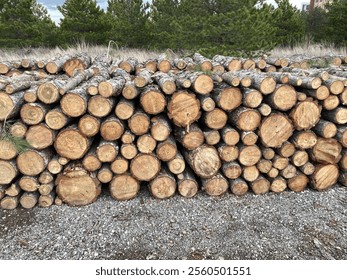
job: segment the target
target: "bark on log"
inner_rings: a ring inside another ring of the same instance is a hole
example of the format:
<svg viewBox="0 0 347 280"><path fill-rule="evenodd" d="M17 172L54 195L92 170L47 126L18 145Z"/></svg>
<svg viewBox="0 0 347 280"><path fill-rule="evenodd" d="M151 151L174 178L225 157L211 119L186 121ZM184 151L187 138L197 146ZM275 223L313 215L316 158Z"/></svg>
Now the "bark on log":
<svg viewBox="0 0 347 280"><path fill-rule="evenodd" d="M52 74L56 74L62 71L63 69L64 64L70 59L72 58L72 56L68 54L64 54L66 55L56 57L46 63L45 67L48 73Z"/></svg>
<svg viewBox="0 0 347 280"><path fill-rule="evenodd" d="M101 96L106 97L117 96L122 93L122 91L126 82L126 81L123 77L119 76L116 77L105 81L103 81L101 82L98 87L98 91Z"/></svg>
<svg viewBox="0 0 347 280"><path fill-rule="evenodd" d="M290 140L295 146L296 148L305 150L313 148L316 144L318 139L316 134L312 131L310 130L306 130L308 131L295 131L292 138Z"/></svg>
<svg viewBox="0 0 347 280"><path fill-rule="evenodd" d="M342 146L346 148L347 146L347 127L343 126L337 126L337 131L336 138L340 143Z"/></svg>
<svg viewBox="0 0 347 280"><path fill-rule="evenodd" d="M138 88L142 88L146 86L151 83L152 83L152 76L153 72L152 72L145 68L146 69L141 69L134 79L134 83Z"/></svg>
<svg viewBox="0 0 347 280"><path fill-rule="evenodd" d="M81 83L90 79L95 73L93 69L88 69L86 70L78 70L71 78L67 80L64 84L60 85L58 90L61 95L63 95L71 90L76 89L77 86L81 84ZM87 89L89 84L84 82L83 90L85 93Z"/></svg>
<svg viewBox="0 0 347 280"><path fill-rule="evenodd" d="M211 60L205 57L198 53L195 53L192 57L195 62L200 66L202 72L203 71L211 71L213 67L212 62Z"/></svg>
<svg viewBox="0 0 347 280"><path fill-rule="evenodd" d="M206 111L204 112L209 112L215 109L216 108L216 104L214 100L213 100L211 96L205 95L199 95L197 96L200 102L202 110Z"/></svg>
<svg viewBox="0 0 347 280"><path fill-rule="evenodd" d="M323 111L322 113L322 117L326 120L330 121L336 124L346 124L347 122L347 108L340 106L335 109L330 111Z"/></svg>
<svg viewBox="0 0 347 280"><path fill-rule="evenodd" d="M174 93L176 90L176 86L175 79L166 73L157 72L153 75L154 79L160 88L166 95L170 95Z"/></svg>
<svg viewBox="0 0 347 280"><path fill-rule="evenodd" d="M316 125L312 130L318 135L324 138L332 138L336 135L337 131L337 128L335 124L331 122L326 121L322 119L316 124Z"/></svg>

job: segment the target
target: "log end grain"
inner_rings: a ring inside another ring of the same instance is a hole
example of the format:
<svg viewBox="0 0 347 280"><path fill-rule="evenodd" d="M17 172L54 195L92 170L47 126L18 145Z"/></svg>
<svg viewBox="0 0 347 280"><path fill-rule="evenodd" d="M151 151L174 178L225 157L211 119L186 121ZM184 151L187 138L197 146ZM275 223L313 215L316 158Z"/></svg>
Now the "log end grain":
<svg viewBox="0 0 347 280"><path fill-rule="evenodd" d="M115 176L112 180L109 185L109 189L112 197L114 199L123 201L124 200L129 200L135 198L140 189L140 184L136 179L131 176L127 174L122 174L124 175Z"/></svg>

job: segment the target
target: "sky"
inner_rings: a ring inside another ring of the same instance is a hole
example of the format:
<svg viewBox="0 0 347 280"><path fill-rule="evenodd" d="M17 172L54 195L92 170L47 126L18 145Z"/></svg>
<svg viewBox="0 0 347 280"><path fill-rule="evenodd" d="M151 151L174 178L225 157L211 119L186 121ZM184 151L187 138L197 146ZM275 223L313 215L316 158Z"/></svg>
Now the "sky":
<svg viewBox="0 0 347 280"><path fill-rule="evenodd" d="M59 23L62 16L58 10L57 11L57 6L64 4L64 0L37 0L37 2L43 4L47 9L52 19L57 23ZM307 3L310 1L308 0L290 0L291 4L292 4L301 9L301 4L303 3ZM100 7L105 9L107 6L107 0L98 0L97 2ZM273 3L275 2L273 0L269 0L266 2Z"/></svg>

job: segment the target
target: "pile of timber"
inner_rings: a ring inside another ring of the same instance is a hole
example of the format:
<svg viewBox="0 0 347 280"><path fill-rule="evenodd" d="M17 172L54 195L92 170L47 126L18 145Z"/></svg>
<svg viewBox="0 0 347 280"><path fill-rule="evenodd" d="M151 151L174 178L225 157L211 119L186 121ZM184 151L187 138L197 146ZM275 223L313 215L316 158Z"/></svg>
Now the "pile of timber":
<svg viewBox="0 0 347 280"><path fill-rule="evenodd" d="M37 205L44 207L65 203L75 206L86 205L95 201L101 193L102 186L106 186L114 200L127 200L136 197L141 185L148 187L153 196L161 199L170 197L177 193L185 197L193 197L200 189L210 195L219 196L229 191L236 195L243 195L250 190L256 194L289 190L299 192L310 186L319 191L325 190L338 183L347 186L347 65L347 58L340 56L317 58L272 58L244 59L217 55L212 60L195 53L192 57L171 59L163 56L140 63L136 58L109 62L105 55L93 59L85 53L75 55L61 55L46 61L28 60L0 62L0 204L2 209L13 209L20 205L26 209ZM17 139L24 139L31 147L19 153L16 145Z"/></svg>

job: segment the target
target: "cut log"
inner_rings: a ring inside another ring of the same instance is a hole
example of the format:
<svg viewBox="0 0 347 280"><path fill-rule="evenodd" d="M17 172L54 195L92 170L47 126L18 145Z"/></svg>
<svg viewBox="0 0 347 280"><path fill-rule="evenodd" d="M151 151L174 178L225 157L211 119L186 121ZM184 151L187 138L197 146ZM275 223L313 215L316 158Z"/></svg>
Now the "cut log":
<svg viewBox="0 0 347 280"><path fill-rule="evenodd" d="M116 107L115 108L115 114L119 119L123 120L127 120L134 114L135 110L135 105L133 101L125 99L126 98L121 98L117 103Z"/></svg>
<svg viewBox="0 0 347 280"><path fill-rule="evenodd" d="M285 84L287 85L278 85L274 91L274 92L268 95L267 96L265 100L272 108L282 111L286 111L294 107L297 102L297 95L296 91L293 86L289 85Z"/></svg>
<svg viewBox="0 0 347 280"><path fill-rule="evenodd" d="M211 71L213 67L211 60L205 57L198 53L195 53L192 57L195 63L196 62L200 67L202 72L203 71Z"/></svg>
<svg viewBox="0 0 347 280"><path fill-rule="evenodd" d="M50 194L46 195L41 195L38 200L38 206L46 208L52 206L54 204L56 196L55 192L51 192Z"/></svg>
<svg viewBox="0 0 347 280"><path fill-rule="evenodd" d="M245 182L242 178L238 178L234 180L230 180L230 189L233 194L239 196L245 195L248 191L249 188L247 182Z"/></svg>
<svg viewBox="0 0 347 280"><path fill-rule="evenodd" d="M252 166L247 166L243 168L242 177L248 182L252 182L256 180L259 176L260 174L258 168L254 165Z"/></svg>
<svg viewBox="0 0 347 280"><path fill-rule="evenodd" d="M100 82L98 89L99 94L104 97L107 98L107 97L116 96L122 93L123 88L126 82L126 81L123 77L119 76L105 81Z"/></svg>
<svg viewBox="0 0 347 280"><path fill-rule="evenodd" d="M285 142L289 139L293 132L293 126L288 117L282 114L274 113L264 119L261 124L258 134L264 146L269 147L275 147L273 148L280 147Z"/></svg>
<svg viewBox="0 0 347 280"><path fill-rule="evenodd" d="M33 103L37 102L37 88L39 87L35 86L32 86L24 92L23 98L25 102L29 103Z"/></svg>
<svg viewBox="0 0 347 280"><path fill-rule="evenodd" d="M276 81L271 77L265 76L267 75L262 75L255 73L249 73L249 76L252 80L252 86L256 89L258 90L265 95L272 93L275 90L276 86Z"/></svg>
<svg viewBox="0 0 347 280"><path fill-rule="evenodd" d="M129 144L125 144L123 143L120 148L120 152L122 156L128 160L130 160L134 158L138 153L137 147L133 143Z"/></svg>
<svg viewBox="0 0 347 280"><path fill-rule="evenodd" d="M212 92L213 94L212 96L217 105L222 109L226 111L230 111L239 107L242 102L242 94L240 89L236 87L230 87L229 85L225 84L220 84L217 86L215 86Z"/></svg>
<svg viewBox="0 0 347 280"><path fill-rule="evenodd" d="M18 183L21 189L26 192L33 192L37 191L40 185L36 176L22 176L19 180L19 182Z"/></svg>
<svg viewBox="0 0 347 280"><path fill-rule="evenodd" d="M262 154L261 151L258 146L254 145L250 146L241 146L239 149L239 156L238 158L239 162L245 166L251 166L257 164L257 163L261 158Z"/></svg>
<svg viewBox="0 0 347 280"><path fill-rule="evenodd" d="M341 158L341 154L342 148L339 142L335 139L330 138L330 139L319 138L316 145L314 146L312 150L313 158L316 162L327 164L334 164L338 163Z"/></svg>
<svg viewBox="0 0 347 280"><path fill-rule="evenodd" d="M34 208L37 203L38 203L39 193L37 192L26 192L22 194L19 200L20 205L24 208L26 209L30 209Z"/></svg>
<svg viewBox="0 0 347 280"><path fill-rule="evenodd" d="M101 168L98 170L97 174L97 178L101 183L105 184L110 183L114 175L111 169L109 164L103 164Z"/></svg>
<svg viewBox="0 0 347 280"><path fill-rule="evenodd" d="M10 141L5 138L6 139L1 139L0 137L0 160L10 160L14 159L17 155L18 153L16 147L13 142Z"/></svg>
<svg viewBox="0 0 347 280"><path fill-rule="evenodd" d="M272 166L272 162L270 160L264 159L260 159L262 160L259 160L257 164L257 168L260 172L265 174L269 172L271 170Z"/></svg>
<svg viewBox="0 0 347 280"><path fill-rule="evenodd" d="M24 138L25 135L27 131L27 126L23 123L20 121L18 121L16 122L10 126L9 130L10 134L14 136L14 137L23 138Z"/></svg>
<svg viewBox="0 0 347 280"><path fill-rule="evenodd" d="M124 60L119 63L118 67L124 70L128 73L132 73L135 72L136 66L138 63L138 62L137 58L133 57L130 57L126 60Z"/></svg>
<svg viewBox="0 0 347 280"><path fill-rule="evenodd" d="M290 141L299 149L304 149L302 150L314 148L313 147L316 145L318 139L316 134L312 131L309 130L305 131L299 131L301 132L295 131L293 135L293 136Z"/></svg>
<svg viewBox="0 0 347 280"><path fill-rule="evenodd" d="M245 131L241 133L241 140L244 145L248 146L255 145L258 139L258 135L255 132L251 131Z"/></svg>
<svg viewBox="0 0 347 280"><path fill-rule="evenodd" d="M216 104L215 102L210 96L206 95L199 95L197 96L200 102L202 110L206 111L204 112L209 112L215 109L216 108Z"/></svg>
<svg viewBox="0 0 347 280"><path fill-rule="evenodd" d="M57 185L56 190L57 194L61 200L71 206L82 206L87 205L96 201L101 192L101 188L100 183L96 178L95 174L88 173L87 171L82 168L78 166L70 166L64 169L64 173L59 175L57 179Z"/></svg>
<svg viewBox="0 0 347 280"><path fill-rule="evenodd" d="M223 81L232 86L236 87L240 85L241 79L237 76L236 76L234 72L225 72L227 73L223 73L222 76Z"/></svg>
<svg viewBox="0 0 347 280"><path fill-rule="evenodd" d="M96 155L99 160L104 163L107 162L113 162L118 154L119 150L118 146L116 142L113 142L101 140L97 148L96 149Z"/></svg>
<svg viewBox="0 0 347 280"><path fill-rule="evenodd" d="M193 150L200 146L204 143L204 135L202 131L199 126L195 123L193 123L190 127L189 132L183 128L176 127L178 128L175 131L175 139L182 144L185 148L189 150Z"/></svg>
<svg viewBox="0 0 347 280"><path fill-rule="evenodd" d="M161 92L159 88L154 86L150 86L143 89L143 90L140 97L140 102L143 109L146 113L154 115L158 114L164 111L164 110L166 106L166 100L165 96Z"/></svg>
<svg viewBox="0 0 347 280"><path fill-rule="evenodd" d="M167 74L166 73L156 72L153 76L156 82L159 86L162 91L167 95L169 95L173 94L176 90L176 83L174 78Z"/></svg>
<svg viewBox="0 0 347 280"><path fill-rule="evenodd" d="M157 141L162 141L166 140L169 136L171 132L172 128L171 129L171 124L166 115L161 114L163 115L158 115L151 118L151 127L150 132L152 137Z"/></svg>
<svg viewBox="0 0 347 280"><path fill-rule="evenodd" d="M224 162L229 162L237 160L239 156L239 150L237 146L231 145L227 145L224 143L220 143L217 145L219 156Z"/></svg>
<svg viewBox="0 0 347 280"><path fill-rule="evenodd" d="M78 70L73 76L72 78L71 78L61 85L60 85L58 90L61 95L63 95L68 92L72 90L77 88L81 83L90 79L95 73L93 69L89 69L82 71L83 70ZM86 91L88 87L89 84L85 82L81 87L84 94L87 95Z"/></svg>
<svg viewBox="0 0 347 280"><path fill-rule="evenodd" d="M213 61L223 65L226 69L228 71L238 71L241 69L242 65L242 64L239 58L231 57L227 56L217 55L213 57Z"/></svg>
<svg viewBox="0 0 347 280"><path fill-rule="evenodd" d="M60 106L62 110L67 116L74 117L79 117L86 113L88 106L88 101L90 97L86 92L84 88L85 87L78 87L74 89L65 94L60 101Z"/></svg>
<svg viewBox="0 0 347 280"><path fill-rule="evenodd" d="M53 182L46 184L41 184L38 189L38 190L40 194L41 195L48 195L53 191L55 186Z"/></svg>
<svg viewBox="0 0 347 280"><path fill-rule="evenodd" d="M332 138L336 135L337 131L337 128L335 124L331 122L326 121L321 119L314 128L312 128L313 131L320 136L324 138Z"/></svg>
<svg viewBox="0 0 347 280"><path fill-rule="evenodd" d="M3 75L7 74L13 67L12 63L8 62L1 62L0 65L0 74Z"/></svg>
<svg viewBox="0 0 347 280"><path fill-rule="evenodd" d="M136 197L140 189L140 183L134 178L129 174L128 173L126 174L118 175L114 176L112 180L109 185L109 187L110 193L113 199L122 201L132 199Z"/></svg>
<svg viewBox="0 0 347 280"><path fill-rule="evenodd" d="M52 74L56 74L62 71L63 69L63 67L67 60L71 59L72 57L72 56L68 54L64 54L66 55L56 57L46 63L45 67L48 73Z"/></svg>
<svg viewBox="0 0 347 280"><path fill-rule="evenodd" d="M136 87L133 81L127 81L124 86L122 92L123 97L129 100L135 99L140 93L140 91Z"/></svg>
<svg viewBox="0 0 347 280"><path fill-rule="evenodd" d="M275 151L271 148L263 148L262 151L262 157L263 155L264 159L269 160L273 159L275 155Z"/></svg>
<svg viewBox="0 0 347 280"><path fill-rule="evenodd" d="M235 161L231 162L223 162L222 167L221 169L225 177L229 179L235 179L240 177L242 173L242 167Z"/></svg>
<svg viewBox="0 0 347 280"><path fill-rule="evenodd" d="M161 164L157 157L151 154L139 154L131 161L130 165L130 169L132 176L133 176L140 181L149 181L156 177L156 176L159 172L161 168Z"/></svg>
<svg viewBox="0 0 347 280"><path fill-rule="evenodd" d="M19 155L16 160L17 162L17 166L20 172L25 175L34 176L39 174L46 169L47 166L49 161L52 157L53 153L51 149L47 149L40 151L35 150L31 149L29 149L19 154Z"/></svg>
<svg viewBox="0 0 347 280"><path fill-rule="evenodd" d="M178 191L183 197L190 198L196 195L198 191L199 186L197 181L194 176L192 171L188 168L181 173L177 174L177 179Z"/></svg>
<svg viewBox="0 0 347 280"><path fill-rule="evenodd" d="M29 127L28 131L27 131L25 139L31 147L35 149L40 150L47 148L53 144L56 136L56 133L47 126L48 125L42 124L38 124L40 125L36 125Z"/></svg>
<svg viewBox="0 0 347 280"><path fill-rule="evenodd" d="M150 182L149 187L150 191L154 197L161 199L165 199L171 197L175 194L177 186L175 178L168 169L164 168L162 168L157 176Z"/></svg>
<svg viewBox="0 0 347 280"><path fill-rule="evenodd" d="M124 131L125 127L122 121L115 117L111 115L102 122L100 129L100 133L103 139L107 141L114 141L120 139Z"/></svg>
<svg viewBox="0 0 347 280"><path fill-rule="evenodd" d="M40 184L48 184L52 182L53 182L54 178L53 174L51 173L47 170L43 171L40 175L38 179Z"/></svg>
<svg viewBox="0 0 347 280"><path fill-rule="evenodd" d="M347 108L340 106L335 109L330 111L323 111L322 115L324 119L332 122L336 124L346 124L347 122Z"/></svg>
<svg viewBox="0 0 347 280"><path fill-rule="evenodd" d="M189 127L189 125L196 121L200 118L201 111L200 110L200 101L196 98L195 94L190 93L186 91L179 91L174 93L170 100L167 107L168 113L169 118L178 126L183 127Z"/></svg>
<svg viewBox="0 0 347 280"><path fill-rule="evenodd" d="M264 103L260 105L258 109L258 110L262 116L266 116L265 117L270 115L272 111L272 108L267 104Z"/></svg>
<svg viewBox="0 0 347 280"><path fill-rule="evenodd" d="M155 150L157 143L157 141L149 134L143 134L145 135L141 135L137 140L136 145L140 153L151 153Z"/></svg>
<svg viewBox="0 0 347 280"><path fill-rule="evenodd" d="M267 174L267 177L272 178L276 178L279 174L280 171L276 168L274 167L273 166Z"/></svg>
<svg viewBox="0 0 347 280"><path fill-rule="evenodd" d="M4 190L5 195L14 197L19 195L21 193L21 189L19 185L18 181L17 181L13 183L8 186L7 189Z"/></svg>
<svg viewBox="0 0 347 280"><path fill-rule="evenodd" d="M230 126L228 125L225 125L221 131L223 142L228 145L235 145L239 142L240 138L240 136L239 132ZM211 144L214 145L216 144ZM217 142L219 142L218 140Z"/></svg>
<svg viewBox="0 0 347 280"><path fill-rule="evenodd" d="M191 81L192 85L191 87L193 91L199 94L205 95L210 93L213 89L213 81L211 77L205 74L198 72L187 72L186 75L187 78Z"/></svg>
<svg viewBox="0 0 347 280"><path fill-rule="evenodd" d="M56 151L59 155L67 158L72 160L81 159L87 152L90 147L91 143L91 139L86 137L78 130L76 126L72 126L67 128L60 131L56 138L54 145Z"/></svg>
<svg viewBox="0 0 347 280"><path fill-rule="evenodd" d="M337 108L340 104L340 101L338 97L339 96L331 95L323 101L323 108L326 110L333 110Z"/></svg>
<svg viewBox="0 0 347 280"><path fill-rule="evenodd" d="M309 181L308 177L304 174L298 171L297 171L296 175L288 180L288 188L293 191L296 192L300 192L304 190L305 190Z"/></svg>
<svg viewBox="0 0 347 280"><path fill-rule="evenodd" d="M261 120L261 116L257 110L252 109L240 106L230 113L229 118L229 122L237 126L240 130L247 131L252 131L259 127Z"/></svg>
<svg viewBox="0 0 347 280"><path fill-rule="evenodd" d="M229 187L229 185L228 181L221 173L217 173L217 174L210 178L201 180L202 184L202 190L206 192L208 194L212 196L220 196L227 192Z"/></svg>
<svg viewBox="0 0 347 280"><path fill-rule="evenodd" d="M115 105L115 99L111 98L106 98L100 95L98 95L91 97L88 101L88 112L92 115L99 118L108 116L110 114L113 109Z"/></svg>
<svg viewBox="0 0 347 280"><path fill-rule="evenodd" d="M1 200L5 195L5 193L7 186L0 185L0 202Z"/></svg>
<svg viewBox="0 0 347 280"><path fill-rule="evenodd" d="M22 81L18 81L15 83L10 84L5 87L5 92L10 95L16 92L29 89L31 87L32 81L28 80L24 80Z"/></svg>
<svg viewBox="0 0 347 280"><path fill-rule="evenodd" d="M289 159L285 157L280 157L282 156L275 155L273 159L272 160L272 166L277 169L280 170L281 170L285 169L288 165L289 163ZM299 156L298 157L299 159Z"/></svg>
<svg viewBox="0 0 347 280"><path fill-rule="evenodd" d="M284 191L287 187L287 181L283 178L281 176L277 176L279 177L274 178L271 183L270 188L271 191L276 193L280 193Z"/></svg>
<svg viewBox="0 0 347 280"><path fill-rule="evenodd" d="M204 112L203 117L204 122L206 126L212 129L217 129L215 130L221 129L225 126L228 120L228 116L224 110L217 108L215 108L215 109L209 112Z"/></svg>
<svg viewBox="0 0 347 280"><path fill-rule="evenodd" d="M16 208L18 208L17 207L19 203L19 198L18 196L14 197L9 196L5 196L5 197L1 199L0 205L2 209L8 210L12 210Z"/></svg>
<svg viewBox="0 0 347 280"><path fill-rule="evenodd" d="M323 85L318 88L314 90L304 90L304 93L318 100L324 100L329 97L330 93L328 87L327 87Z"/></svg>
<svg viewBox="0 0 347 280"><path fill-rule="evenodd" d="M288 179L293 178L296 174L297 170L295 166L290 164L287 167L281 171L280 173L283 178Z"/></svg>
<svg viewBox="0 0 347 280"><path fill-rule="evenodd" d="M150 125L150 119L148 115L144 112L143 111L138 109L128 121L128 126L131 131L132 132L136 135L139 136L147 133L149 129Z"/></svg>
<svg viewBox="0 0 347 280"><path fill-rule="evenodd" d="M96 171L101 168L102 163L101 162L98 158L96 154L97 145L94 144L89 150L85 156L84 157L82 161L83 168L88 171L92 172Z"/></svg>
<svg viewBox="0 0 347 280"><path fill-rule="evenodd" d="M11 95L9 95L5 93L0 91L0 121L11 118L17 116L21 109L24 102L23 95L24 97L24 91L15 93ZM35 103L28 103L23 106L29 107L31 105L26 105L29 104L37 104ZM34 115L33 118L37 117L38 119L38 116ZM30 119L28 115L26 119ZM33 114L36 111L32 110Z"/></svg>
<svg viewBox="0 0 347 280"><path fill-rule="evenodd" d="M337 131L336 138L340 143L342 146L346 148L347 146L347 127L343 126L337 126Z"/></svg>
<svg viewBox="0 0 347 280"><path fill-rule="evenodd" d="M347 105L347 88L339 95L338 96L340 101L342 105Z"/></svg>
<svg viewBox="0 0 347 280"><path fill-rule="evenodd" d="M99 92L98 87L100 83L108 79L109 77L108 72L106 77L102 76L95 76L89 80L87 88L87 92L90 96L94 96L98 94L99 94Z"/></svg>
<svg viewBox="0 0 347 280"><path fill-rule="evenodd" d="M244 88L242 92L242 100L243 106L250 108L257 108L261 103L263 99L263 95L257 90L255 89Z"/></svg>
<svg viewBox="0 0 347 280"><path fill-rule="evenodd" d="M146 86L151 83L152 83L152 76L153 72L150 72L148 69L144 68L146 69L141 69L134 79L134 83L138 88L142 88Z"/></svg>
<svg viewBox="0 0 347 280"><path fill-rule="evenodd" d="M317 103L316 102L308 101L302 101L304 102L299 102L292 110L290 114L290 116L293 122L296 129L298 130L309 129L315 126L318 122L320 118L320 109Z"/></svg>
<svg viewBox="0 0 347 280"><path fill-rule="evenodd" d="M63 86L63 84L67 81L58 79L56 80L50 81L42 84L38 87L37 92L37 98L42 102L46 104L52 104L57 102L60 100L61 96L59 93L59 88Z"/></svg>
<svg viewBox="0 0 347 280"><path fill-rule="evenodd" d="M135 136L131 131L127 130L126 130L121 137L121 139L122 143L127 144L132 144L135 140Z"/></svg>
<svg viewBox="0 0 347 280"><path fill-rule="evenodd" d="M82 69L82 70L86 69L90 66L91 62L91 57L89 56L85 53L81 53L69 59L64 63L63 68L64 72L71 77L72 77L76 70Z"/></svg>
<svg viewBox="0 0 347 280"><path fill-rule="evenodd" d="M300 167L299 168L301 171L302 172L306 175L312 175L314 173L315 169L315 165L310 162L307 162L307 163Z"/></svg>
<svg viewBox="0 0 347 280"><path fill-rule="evenodd" d="M119 155L118 155L115 160L111 163L111 169L114 174L119 175L123 174L127 172L129 166L129 162L123 157Z"/></svg>
<svg viewBox="0 0 347 280"><path fill-rule="evenodd" d="M56 107L45 114L45 122L49 128L53 129L54 130L60 130L68 124L71 120L69 117L64 114L60 107Z"/></svg>
<svg viewBox="0 0 347 280"><path fill-rule="evenodd" d="M330 93L336 95L340 94L344 91L345 87L345 85L343 81L332 77L328 78L330 79L324 81L323 84L329 88Z"/></svg>
<svg viewBox="0 0 347 280"><path fill-rule="evenodd" d="M333 164L329 164L327 165L321 165L317 166L315 171L313 175L312 176L312 184L315 189L319 191L323 191L328 189L334 185L337 181L339 177L339 171L337 166Z"/></svg>
<svg viewBox="0 0 347 280"><path fill-rule="evenodd" d="M263 176L259 176L256 180L250 183L252 191L257 195L264 194L268 193L270 189L270 185L271 185L269 181L265 178Z"/></svg>
<svg viewBox="0 0 347 280"><path fill-rule="evenodd" d="M169 161L167 163L169 169L171 173L176 174L176 175L179 174L183 173L186 168L186 164L184 159L181 153L178 151L175 157Z"/></svg>
<svg viewBox="0 0 347 280"><path fill-rule="evenodd" d="M47 168L50 173L54 174L58 174L62 171L63 167L59 162L58 160L59 158L56 154L48 163Z"/></svg>
<svg viewBox="0 0 347 280"><path fill-rule="evenodd" d="M221 138L220 134L218 130L207 129L205 128L203 132L204 134L206 144L211 145L211 146L215 145L219 142Z"/></svg>
<svg viewBox="0 0 347 280"><path fill-rule="evenodd" d="M210 178L216 175L221 165L221 161L217 151L213 146L203 145L192 151L184 151L184 156L188 163L191 167L197 176L198 175L200 178L205 179Z"/></svg>
<svg viewBox="0 0 347 280"><path fill-rule="evenodd" d="M165 73L169 72L172 67L171 61L166 57L168 56L164 54L159 56L157 61L158 61L157 67L159 71Z"/></svg>
<svg viewBox="0 0 347 280"><path fill-rule="evenodd" d="M160 160L165 161L169 161L176 157L177 151L177 146L174 138L172 137L174 136L170 136L168 139L162 142L158 143L156 150L156 154Z"/></svg>
<svg viewBox="0 0 347 280"><path fill-rule="evenodd" d="M86 114L80 118L78 124L78 128L82 135L83 135L90 138L94 136L99 132L101 123L99 119L95 117L88 114Z"/></svg>
<svg viewBox="0 0 347 280"><path fill-rule="evenodd" d="M307 152L305 151L296 151L293 155L291 159L291 161L296 167L300 167L306 164L309 160L309 156Z"/></svg>

